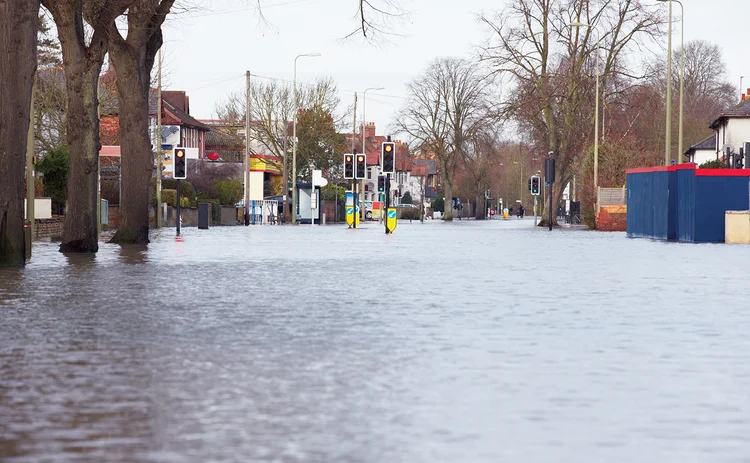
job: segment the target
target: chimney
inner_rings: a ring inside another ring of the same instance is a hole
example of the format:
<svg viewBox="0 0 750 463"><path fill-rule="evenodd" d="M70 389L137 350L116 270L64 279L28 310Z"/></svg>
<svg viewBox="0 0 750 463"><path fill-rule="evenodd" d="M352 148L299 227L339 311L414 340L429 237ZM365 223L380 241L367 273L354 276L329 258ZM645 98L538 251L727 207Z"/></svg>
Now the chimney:
<svg viewBox="0 0 750 463"><path fill-rule="evenodd" d="M374 122L368 122L365 127L365 134L366 138L371 138L375 137L376 132L376 128Z"/></svg>

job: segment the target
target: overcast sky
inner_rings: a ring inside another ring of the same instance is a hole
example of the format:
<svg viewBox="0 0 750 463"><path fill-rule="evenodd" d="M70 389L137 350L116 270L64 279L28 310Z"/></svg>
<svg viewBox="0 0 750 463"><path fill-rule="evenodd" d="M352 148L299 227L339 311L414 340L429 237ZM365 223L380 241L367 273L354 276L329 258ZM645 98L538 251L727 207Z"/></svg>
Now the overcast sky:
<svg viewBox="0 0 750 463"><path fill-rule="evenodd" d="M355 91L359 93L358 124L362 116L362 92L369 87L386 87L382 92L367 91L366 120L375 122L381 135L403 101L406 83L419 75L430 60L443 56L472 56L476 46L487 37L487 31L475 21L479 11L491 12L501 8L508 0L393 0L404 7L407 15L403 21L392 24L403 37L393 37L390 43L365 43L360 36L343 43L341 39L356 28L357 0L263 0L263 11L267 24L261 24L254 0L213 0L202 11L172 16L165 27L164 61L165 81L170 89L188 91L192 115L199 118L213 117L215 104L229 93L243 88L246 69L255 75L292 81L294 56L304 53L319 52L323 56L316 58L299 58L297 66L298 83L303 84L323 76L333 77L340 88L342 101L351 102ZM727 79L739 88L741 75L748 75L743 86L750 87L750 66L747 62L747 20L750 16L750 0L684 0L686 21L685 40L706 39L721 46L728 69ZM681 24L675 23L673 47L679 46ZM674 17L679 18L679 5L674 3ZM658 4L655 0L641 0L646 3Z"/></svg>

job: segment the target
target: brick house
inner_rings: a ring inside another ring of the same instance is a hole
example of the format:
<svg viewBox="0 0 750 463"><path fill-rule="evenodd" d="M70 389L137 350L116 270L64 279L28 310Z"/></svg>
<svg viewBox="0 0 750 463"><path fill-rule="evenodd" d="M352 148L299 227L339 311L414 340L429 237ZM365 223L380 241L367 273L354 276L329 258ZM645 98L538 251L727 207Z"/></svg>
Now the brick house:
<svg viewBox="0 0 750 463"><path fill-rule="evenodd" d="M165 150L177 146L197 149L197 156L200 160L205 157L205 149L206 135L212 128L192 117L189 113L189 98L184 91L162 91L162 103L161 112L162 122L161 145ZM119 105L113 87L113 73L107 73L102 78L102 94L100 124L100 135L102 145L110 145L119 146ZM158 95L157 89L150 89L149 96L149 137L156 142Z"/></svg>

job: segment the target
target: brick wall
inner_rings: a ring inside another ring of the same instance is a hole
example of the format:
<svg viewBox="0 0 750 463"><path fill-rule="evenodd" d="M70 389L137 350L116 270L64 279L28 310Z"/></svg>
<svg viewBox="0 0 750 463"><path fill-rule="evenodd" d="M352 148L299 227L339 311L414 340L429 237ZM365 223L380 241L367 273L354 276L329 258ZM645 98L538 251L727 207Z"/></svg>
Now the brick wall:
<svg viewBox="0 0 750 463"><path fill-rule="evenodd" d="M612 231L625 232L627 224L626 217L626 206L603 206L600 211L596 219L597 229L601 231Z"/></svg>
<svg viewBox="0 0 750 463"><path fill-rule="evenodd" d="M59 236L63 233L64 216L53 215L52 219L39 219L35 220L35 238Z"/></svg>

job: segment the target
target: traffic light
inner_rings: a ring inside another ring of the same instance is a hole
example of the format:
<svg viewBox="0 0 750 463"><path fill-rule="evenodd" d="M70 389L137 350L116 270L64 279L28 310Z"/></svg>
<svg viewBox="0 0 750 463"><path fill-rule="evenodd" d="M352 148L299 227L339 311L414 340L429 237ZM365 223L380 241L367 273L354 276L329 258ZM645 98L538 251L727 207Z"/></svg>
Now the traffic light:
<svg viewBox="0 0 750 463"><path fill-rule="evenodd" d="M385 180L386 180L385 176L381 175L379 175L378 178L378 192L384 192L385 190Z"/></svg>
<svg viewBox="0 0 750 463"><path fill-rule="evenodd" d="M356 154L355 174L355 178L360 179L364 179L366 174L366 154Z"/></svg>
<svg viewBox="0 0 750 463"><path fill-rule="evenodd" d="M531 191L532 189L532 182L531 177L528 182L528 190Z"/></svg>
<svg viewBox="0 0 750 463"><path fill-rule="evenodd" d="M530 180L531 182L531 194L536 196L540 194L540 177L538 176L532 176Z"/></svg>
<svg viewBox="0 0 750 463"><path fill-rule="evenodd" d="M743 169L744 152L744 148L740 146L739 151L740 152L736 155L734 159L735 163L734 167L737 169Z"/></svg>
<svg viewBox="0 0 750 463"><path fill-rule="evenodd" d="M174 166L174 172L173 179L186 179L186 152L184 148L174 148L173 158Z"/></svg>
<svg viewBox="0 0 750 463"><path fill-rule="evenodd" d="M344 179L354 179L354 155L350 154L345 154L344 173Z"/></svg>
<svg viewBox="0 0 750 463"><path fill-rule="evenodd" d="M382 155L382 171L385 173L395 173L395 142L383 142L381 147Z"/></svg>

